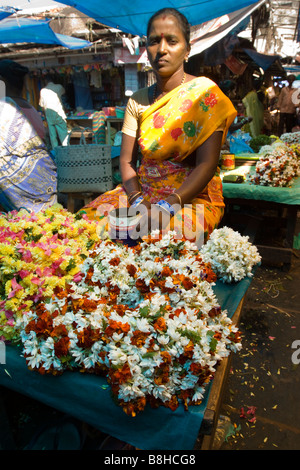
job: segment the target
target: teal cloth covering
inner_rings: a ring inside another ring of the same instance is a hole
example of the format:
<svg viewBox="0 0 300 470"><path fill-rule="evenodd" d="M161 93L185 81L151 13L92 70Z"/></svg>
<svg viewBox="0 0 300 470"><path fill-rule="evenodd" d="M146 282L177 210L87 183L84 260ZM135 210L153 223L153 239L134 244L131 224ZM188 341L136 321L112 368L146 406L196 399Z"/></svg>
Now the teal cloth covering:
<svg viewBox="0 0 300 470"><path fill-rule="evenodd" d="M269 201L277 203L292 205L300 205L300 177L293 179L292 187L276 187L256 185L246 181L240 184L232 183L223 183L223 196L226 198L236 198L260 200ZM256 171L254 165L250 170L252 172ZM236 174L240 174L240 169L236 168ZM234 169L229 173L235 174Z"/></svg>
<svg viewBox="0 0 300 470"><path fill-rule="evenodd" d="M149 406L134 418L127 416L124 412L113 400L106 379L95 375L76 372L65 372L60 376L40 375L39 373L28 370L20 349L12 346L6 346L6 364L0 364L0 385L16 391L39 401L58 410L71 415L89 424L98 429L141 449L148 450L193 450L203 418L209 395L209 386L206 392L202 405L190 407L186 412L181 404L175 412L163 407L153 409ZM232 317L251 282L251 278L246 278L239 282L231 284L224 284L218 281L214 287L214 291L223 310L227 310L228 315Z"/></svg>

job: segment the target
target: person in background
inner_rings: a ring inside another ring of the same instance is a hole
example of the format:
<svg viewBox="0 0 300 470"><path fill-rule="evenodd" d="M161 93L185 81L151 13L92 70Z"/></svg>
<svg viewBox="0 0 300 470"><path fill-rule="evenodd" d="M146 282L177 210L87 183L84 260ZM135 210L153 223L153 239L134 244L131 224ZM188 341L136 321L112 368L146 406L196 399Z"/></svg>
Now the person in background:
<svg viewBox="0 0 300 470"><path fill-rule="evenodd" d="M29 71L27 68L9 59L4 59L0 61L0 75L5 84L6 96L13 99L23 113L33 125L37 133L41 139L45 140L45 127L42 119L38 111L22 96L24 84L24 79Z"/></svg>
<svg viewBox="0 0 300 470"><path fill-rule="evenodd" d="M2 210L9 211L24 208L37 212L46 208L57 202L57 180L56 167L49 153L43 140L45 136L45 130L42 119L37 110L28 103L22 96L24 84L24 79L29 70L16 62L4 58L0 63L0 79L5 83L6 95L0 101L0 205Z"/></svg>
<svg viewBox="0 0 300 470"><path fill-rule="evenodd" d="M242 100L245 109L245 113L247 118L252 118L250 122L244 128L246 132L249 132L252 138L259 136L262 132L263 127L264 123L264 106L259 96L259 92L260 82L252 78L252 88L246 95Z"/></svg>
<svg viewBox="0 0 300 470"><path fill-rule="evenodd" d="M46 74L46 86L40 90L40 99L39 104L44 111L48 127L51 146L53 150L59 145L65 145L68 134L68 131L66 119L66 114L63 107L62 101L62 97L65 93L64 87L60 84L55 82L55 78L50 74Z"/></svg>
<svg viewBox="0 0 300 470"><path fill-rule="evenodd" d="M295 80L295 75L289 75L287 78L288 86L282 88L278 99L277 106L280 113L279 117L278 134L280 136L285 132L290 133L293 127L296 123L296 109L299 104L299 99L297 99L295 103L295 96L294 94L297 89L293 87L293 83ZM297 98L297 93L296 97Z"/></svg>
<svg viewBox="0 0 300 470"><path fill-rule="evenodd" d="M237 113L231 102L214 82L205 77L196 77L185 73L184 64L188 59L190 48L190 30L187 18L174 8L167 8L159 11L149 19L147 35L147 54L156 77L156 83L133 94L128 101L124 119L120 160L122 184L113 190L100 196L81 210L90 218L105 224L107 219L102 207L120 208L125 207L144 208L139 224L141 238L149 233L154 226L158 226L162 233L180 226L183 237L198 243L202 236L206 240L215 227L219 224L224 212L224 204L218 166L221 147L225 140L228 130ZM138 146L142 155L141 163L137 169Z"/></svg>

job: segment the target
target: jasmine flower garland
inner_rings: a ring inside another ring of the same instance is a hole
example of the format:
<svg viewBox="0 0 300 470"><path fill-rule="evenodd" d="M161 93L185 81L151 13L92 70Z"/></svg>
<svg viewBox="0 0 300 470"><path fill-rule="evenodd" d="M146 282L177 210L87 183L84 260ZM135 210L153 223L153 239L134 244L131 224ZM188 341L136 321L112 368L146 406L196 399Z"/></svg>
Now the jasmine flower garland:
<svg viewBox="0 0 300 470"><path fill-rule="evenodd" d="M160 238L153 238L154 234L135 248L130 248L105 240L99 241L80 267L81 277L69 282L65 287L57 286L51 298L40 302L18 321L17 327L20 332L24 354L29 368L44 373L56 374L76 369L105 375L114 395L125 412L132 417L144 409L147 403L166 406L174 410L182 403L187 407L201 402L207 384L213 376L219 361L241 348L240 335L226 311L222 311L212 289L216 276L208 263L204 262L196 246L186 241L176 240L175 233L171 232Z"/></svg>
<svg viewBox="0 0 300 470"><path fill-rule="evenodd" d="M235 281L239 281L247 276L252 277L252 268L261 261L261 257L258 252L257 248L249 242L249 237L243 235L226 226L222 228L214 230L206 244L201 249L201 254L205 262L210 263L213 270L221 281L229 283Z"/></svg>
<svg viewBox="0 0 300 470"><path fill-rule="evenodd" d="M277 136L278 141L283 143L290 148L291 148L298 158L299 160L300 154L300 132L293 132L291 133L285 133L280 136L280 140Z"/></svg>
<svg viewBox="0 0 300 470"><path fill-rule="evenodd" d="M300 132L298 131L299 132L285 133L280 136L280 140L288 144L296 144L300 143Z"/></svg>
<svg viewBox="0 0 300 470"><path fill-rule="evenodd" d="M263 146L260 150L258 163L256 163L255 174L249 176L249 180L253 183L258 185L278 187L285 187L291 185L294 178L300 175L300 166L299 159L291 146L285 145L282 141L278 141L270 145Z"/></svg>

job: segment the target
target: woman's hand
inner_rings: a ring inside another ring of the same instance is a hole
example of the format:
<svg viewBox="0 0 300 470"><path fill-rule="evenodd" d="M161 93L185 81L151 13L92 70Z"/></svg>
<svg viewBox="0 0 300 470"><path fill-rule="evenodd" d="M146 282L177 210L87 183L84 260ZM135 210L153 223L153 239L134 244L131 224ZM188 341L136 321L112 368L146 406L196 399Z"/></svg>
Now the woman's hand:
<svg viewBox="0 0 300 470"><path fill-rule="evenodd" d="M136 229L137 233L139 233L139 237L142 238L146 236L154 230L162 230L167 227L170 222L171 216L167 211L154 204L150 205L149 201L148 203L143 203L138 206L138 210L140 211L141 217Z"/></svg>

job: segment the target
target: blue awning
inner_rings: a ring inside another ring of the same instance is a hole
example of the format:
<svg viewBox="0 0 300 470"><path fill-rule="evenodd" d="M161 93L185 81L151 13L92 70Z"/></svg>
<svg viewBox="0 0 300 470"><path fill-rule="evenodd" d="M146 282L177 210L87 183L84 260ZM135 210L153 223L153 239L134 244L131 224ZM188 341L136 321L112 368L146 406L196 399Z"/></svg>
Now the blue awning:
<svg viewBox="0 0 300 470"><path fill-rule="evenodd" d="M92 46L91 42L74 37L54 33L49 24L49 20L37 20L21 17L23 18L5 18L0 23L0 43L3 44L30 43L56 45L62 46L71 49L80 49Z"/></svg>
<svg viewBox="0 0 300 470"><path fill-rule="evenodd" d="M15 13L16 11L16 9L11 7L5 6L1 6L0 9L0 20L2 20L7 17Z"/></svg>
<svg viewBox="0 0 300 470"><path fill-rule="evenodd" d="M103 2L99 0L60 0L61 3L71 6L91 17L102 24L122 30L123 32L141 36L146 35L146 30L148 21L152 14L163 7L172 7L177 9L185 15L191 25L198 25L202 23L246 7L257 2L252 0L195 0L166 0L163 2L160 0L152 0L148 2L140 0L132 0L127 2L123 0L114 0L110 2Z"/></svg>
<svg viewBox="0 0 300 470"><path fill-rule="evenodd" d="M222 40L229 34L236 35L247 27L249 23L251 14L265 3L265 0L259 0L259 1L247 7L222 16L221 18L217 18L209 22L205 22L204 25L199 25L198 30L192 33L191 42L191 47L190 58L194 55L198 54L214 45L217 42Z"/></svg>
<svg viewBox="0 0 300 470"><path fill-rule="evenodd" d="M252 49L248 49L244 48L243 50L246 52L249 57L265 71L266 70L277 60L280 60L281 56L277 55L268 55L260 53Z"/></svg>

